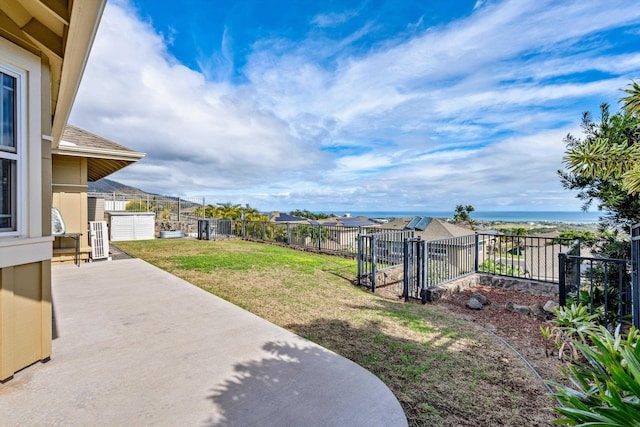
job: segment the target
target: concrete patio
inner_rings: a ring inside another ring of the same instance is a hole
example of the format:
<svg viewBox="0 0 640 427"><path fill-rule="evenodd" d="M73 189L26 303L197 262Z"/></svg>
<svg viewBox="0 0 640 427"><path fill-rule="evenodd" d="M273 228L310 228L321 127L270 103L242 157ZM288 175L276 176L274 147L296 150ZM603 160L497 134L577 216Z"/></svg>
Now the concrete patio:
<svg viewBox="0 0 640 427"><path fill-rule="evenodd" d="M0 425L167 425L220 426L407 426L407 421L397 399L377 377L350 361L291 333L138 259L53 267L54 342L52 359L47 363L39 363L19 372L9 381L0 385Z"/></svg>

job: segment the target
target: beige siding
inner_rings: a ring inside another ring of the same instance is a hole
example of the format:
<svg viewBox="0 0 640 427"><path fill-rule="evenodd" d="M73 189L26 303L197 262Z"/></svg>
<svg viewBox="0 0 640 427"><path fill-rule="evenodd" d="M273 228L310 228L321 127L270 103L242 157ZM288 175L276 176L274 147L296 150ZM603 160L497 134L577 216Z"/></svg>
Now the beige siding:
<svg viewBox="0 0 640 427"><path fill-rule="evenodd" d="M88 212L87 189L87 159L80 157L54 155L52 157L52 188L53 192L52 201L52 206L57 208L61 213L66 226L67 233L82 233L80 249L82 259L88 259L90 251L88 236ZM72 262L75 254L75 240L68 238L56 237L54 244L53 262Z"/></svg>
<svg viewBox="0 0 640 427"><path fill-rule="evenodd" d="M17 371L35 362L48 359L51 354L51 338L52 325L50 260L40 262L8 267L0 269L0 381L9 378Z"/></svg>
<svg viewBox="0 0 640 427"><path fill-rule="evenodd" d="M88 197L88 221L105 221L105 200L100 198L92 197Z"/></svg>

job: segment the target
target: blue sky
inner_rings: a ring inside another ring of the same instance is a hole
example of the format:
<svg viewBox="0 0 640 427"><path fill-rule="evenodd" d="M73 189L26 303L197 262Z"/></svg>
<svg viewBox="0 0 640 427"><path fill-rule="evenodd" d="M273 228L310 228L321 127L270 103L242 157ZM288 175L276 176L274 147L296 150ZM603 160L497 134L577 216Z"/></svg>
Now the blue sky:
<svg viewBox="0 0 640 427"><path fill-rule="evenodd" d="M109 177L154 193L206 197L207 202L248 203L263 210L289 210L298 208L339 213L359 211L452 211L457 204L471 204L478 210L577 210L581 206L572 193L562 189L555 171L562 167L563 139L568 133L579 135L582 111L596 112L603 101L618 109L621 89L640 76L640 9L636 1L567 0L461 1L454 2L394 0L348 1L212 1L109 0L69 122L148 155L142 161Z"/></svg>

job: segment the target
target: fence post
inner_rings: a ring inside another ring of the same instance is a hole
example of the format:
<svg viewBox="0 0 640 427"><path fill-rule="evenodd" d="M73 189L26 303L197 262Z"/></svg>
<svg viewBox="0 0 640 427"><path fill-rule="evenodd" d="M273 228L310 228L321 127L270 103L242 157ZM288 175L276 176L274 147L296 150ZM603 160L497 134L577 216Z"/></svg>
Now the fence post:
<svg viewBox="0 0 640 427"><path fill-rule="evenodd" d="M566 253L558 253L559 263L559 305L563 307L566 306L566 265L567 257Z"/></svg>
<svg viewBox="0 0 640 427"><path fill-rule="evenodd" d="M377 246L375 233L371 238L371 288L373 293L375 293L377 271L376 267L377 261L377 252L376 248Z"/></svg>
<svg viewBox="0 0 640 427"><path fill-rule="evenodd" d="M358 285L361 286L362 284L361 277L362 279L362 262L364 261L363 257L362 248L362 237L360 233L359 232L357 239L357 275Z"/></svg>
<svg viewBox="0 0 640 427"><path fill-rule="evenodd" d="M181 218L181 199L182 198L178 197L178 204L177 217L177 221L180 222Z"/></svg>
<svg viewBox="0 0 640 427"><path fill-rule="evenodd" d="M404 260L403 295L406 303L409 299L409 283L410 277L409 264L410 266L409 259L410 255L409 253L410 243L410 239L404 239L404 246L403 250L404 254Z"/></svg>
<svg viewBox="0 0 640 427"><path fill-rule="evenodd" d="M426 249L426 241L422 240L418 236L418 245L419 243L418 253L420 254L419 258L419 262L421 286L421 303L426 305L427 299L426 274L426 266L427 262Z"/></svg>
<svg viewBox="0 0 640 427"><path fill-rule="evenodd" d="M318 224L318 249L320 252L321 248L321 239L322 229L322 225Z"/></svg>
<svg viewBox="0 0 640 427"><path fill-rule="evenodd" d="M474 272L478 273L479 267L479 235L477 231L475 234L475 246L474 265Z"/></svg>
<svg viewBox="0 0 640 427"><path fill-rule="evenodd" d="M266 222L263 221L262 224L262 240L266 240Z"/></svg>
<svg viewBox="0 0 640 427"><path fill-rule="evenodd" d="M287 244L290 245L291 245L291 236L290 227L290 223L287 222L286 224L287 240Z"/></svg>

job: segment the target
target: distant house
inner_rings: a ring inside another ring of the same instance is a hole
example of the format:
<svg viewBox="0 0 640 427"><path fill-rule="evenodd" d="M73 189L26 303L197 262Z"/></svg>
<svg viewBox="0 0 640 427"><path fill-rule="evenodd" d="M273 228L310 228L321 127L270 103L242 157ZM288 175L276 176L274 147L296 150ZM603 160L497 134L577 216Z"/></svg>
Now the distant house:
<svg viewBox="0 0 640 427"><path fill-rule="evenodd" d="M371 227L380 228L380 223L363 216L354 217L346 216L340 217L332 217L315 221L311 221L311 225L321 225L326 228L329 239L341 247L347 249L355 249L357 246L358 233L363 232L371 232Z"/></svg>
<svg viewBox="0 0 640 427"><path fill-rule="evenodd" d="M134 151L116 143L74 126L67 125L58 146L52 150L52 206L58 208L62 215L68 233L81 233L80 248L80 260L87 260L90 254L88 226L88 182L95 182L143 158L145 154ZM75 242L68 238L55 237L52 262L71 261L75 256Z"/></svg>
<svg viewBox="0 0 640 427"><path fill-rule="evenodd" d="M475 259L476 242L475 231L465 227L450 223L438 218L419 216L418 217L394 219L384 224L385 228L400 230L413 230L415 236L427 241L427 257L432 260L446 260L448 265L448 274L453 275L468 272L470 259ZM478 262L481 263L485 260L487 247L492 238L487 235L480 235L478 241Z"/></svg>
<svg viewBox="0 0 640 427"><path fill-rule="evenodd" d="M0 107L0 381L9 378L20 369L50 357L52 348L51 267L52 249L51 217L52 195L52 150L58 149L90 51L106 0L2 0L0 4L0 89L2 100Z"/></svg>
<svg viewBox="0 0 640 427"><path fill-rule="evenodd" d="M274 211L269 214L269 221L277 223L290 223L309 224L309 219L301 217L282 212Z"/></svg>

